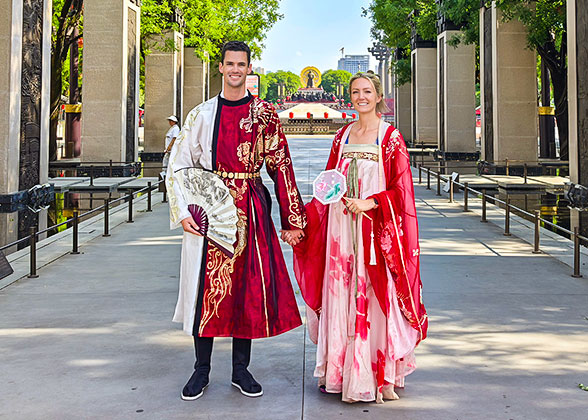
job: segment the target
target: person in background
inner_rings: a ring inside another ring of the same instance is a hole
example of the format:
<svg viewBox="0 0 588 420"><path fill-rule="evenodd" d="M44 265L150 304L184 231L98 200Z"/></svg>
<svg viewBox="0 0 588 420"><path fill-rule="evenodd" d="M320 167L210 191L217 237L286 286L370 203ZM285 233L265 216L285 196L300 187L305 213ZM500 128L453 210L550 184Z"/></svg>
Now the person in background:
<svg viewBox="0 0 588 420"><path fill-rule="evenodd" d="M164 154L163 163L163 175L165 176L169 162L170 153L175 142L180 132L178 120L176 116L171 115L167 119L169 123L170 127L166 134Z"/></svg>

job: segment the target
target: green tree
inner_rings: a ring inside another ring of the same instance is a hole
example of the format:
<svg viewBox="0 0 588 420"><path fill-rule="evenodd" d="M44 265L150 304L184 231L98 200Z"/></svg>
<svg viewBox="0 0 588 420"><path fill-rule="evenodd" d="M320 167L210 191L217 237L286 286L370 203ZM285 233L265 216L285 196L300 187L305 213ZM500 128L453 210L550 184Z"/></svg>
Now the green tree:
<svg viewBox="0 0 588 420"><path fill-rule="evenodd" d="M344 89L344 95L343 97L346 102L350 102L349 91L349 82L352 76L352 74L344 70L326 70L322 75L321 87L327 92L336 95L337 93L337 86L339 83L343 85Z"/></svg>
<svg viewBox="0 0 588 420"><path fill-rule="evenodd" d="M260 77L259 97L262 99L266 99L267 92L268 88L268 84L267 77L265 74L261 74Z"/></svg>
<svg viewBox="0 0 588 420"><path fill-rule="evenodd" d="M183 31L185 46L194 47L201 59L219 60L223 43L229 40L240 40L248 43L254 57L258 57L264 47L264 42L268 30L279 20L284 16L279 13L279 0L143 0L141 11L141 31L142 39L146 39L150 34L158 34L172 29ZM172 19L176 12L180 12L184 25L183 29ZM148 49L151 45L142 45ZM173 44L166 47L173 48Z"/></svg>
<svg viewBox="0 0 588 420"><path fill-rule="evenodd" d="M61 106L61 97L64 92L64 78L66 81L69 74L69 68L64 69L64 65L68 57L69 49L72 43L77 42L80 36L75 36L75 29L78 28L80 33L82 32L82 21L83 0L53 0L51 59L50 116L49 157L50 161L57 160L57 129L60 106ZM67 83L65 88L70 88Z"/></svg>
<svg viewBox="0 0 588 420"><path fill-rule="evenodd" d="M144 93L144 60L150 49L155 48L166 50L171 50L175 48L171 39L166 45L156 45L149 41L149 35L160 34L171 29L183 32L185 46L194 48L197 55L204 60L209 60L213 63L220 61L222 45L229 40L238 40L247 42L251 49L254 58L259 57L263 48L267 32L275 23L283 17L279 12L279 0L143 0L141 11L141 71L140 90ZM174 15L177 11L182 17L184 27L174 21ZM216 65L210 64L213 71Z"/></svg>
<svg viewBox="0 0 588 420"><path fill-rule="evenodd" d="M434 0L372 0L368 8L363 10L363 14L371 19L372 23L371 33L373 38L383 43L394 50L399 50L398 59L392 63L392 67L397 77L397 84L401 85L410 81L410 42L413 26L423 40L435 40L437 35L435 26L437 13L437 7Z"/></svg>
<svg viewBox="0 0 588 420"><path fill-rule="evenodd" d="M267 85L267 89L265 99L271 102L275 102L279 98L278 93L278 84L283 83L285 87L286 95L290 95L296 92L301 86L300 76L290 71L277 70L279 71L267 73L265 78Z"/></svg>

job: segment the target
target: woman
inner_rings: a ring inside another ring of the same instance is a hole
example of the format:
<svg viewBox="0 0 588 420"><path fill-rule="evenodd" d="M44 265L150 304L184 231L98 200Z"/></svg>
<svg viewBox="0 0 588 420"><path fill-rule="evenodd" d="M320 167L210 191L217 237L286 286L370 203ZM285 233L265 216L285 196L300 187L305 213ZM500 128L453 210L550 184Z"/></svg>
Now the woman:
<svg viewBox="0 0 588 420"><path fill-rule="evenodd" d="M385 108L380 81L374 73L357 73L350 81L351 100L360 119L340 129L334 139L327 169L337 169L347 177L348 188L347 197L335 204L323 205L315 199L306 206L309 220L305 239L290 238L295 245L294 270L308 307L307 316L311 338L318 344L315 375L323 392L342 393L342 400L348 402L399 399L393 388L404 386L404 378L415 369L414 348L426 335L428 322L421 296L418 233L412 178L407 150L400 132L378 116Z"/></svg>

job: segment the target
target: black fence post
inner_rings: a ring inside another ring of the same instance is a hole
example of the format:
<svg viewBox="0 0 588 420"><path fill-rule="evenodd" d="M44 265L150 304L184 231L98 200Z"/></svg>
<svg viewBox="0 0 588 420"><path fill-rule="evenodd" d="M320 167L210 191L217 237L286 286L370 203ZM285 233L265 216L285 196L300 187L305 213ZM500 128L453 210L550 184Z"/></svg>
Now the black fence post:
<svg viewBox="0 0 588 420"><path fill-rule="evenodd" d="M534 234L534 248L533 253L536 254L540 253L540 211L536 209L535 213Z"/></svg>
<svg viewBox="0 0 588 420"><path fill-rule="evenodd" d="M108 198L104 200L104 228L103 237L107 237L111 236L109 232L109 214L110 198L109 200Z"/></svg>
<svg viewBox="0 0 588 420"><path fill-rule="evenodd" d="M482 192L482 211L481 222L483 223L487 223L486 212L487 208L486 197L486 189L483 189Z"/></svg>
<svg viewBox="0 0 588 420"><path fill-rule="evenodd" d="M467 181L466 183L465 181L463 191L464 189L464 207L463 211L465 212L469 212L468 205L469 189L469 185Z"/></svg>
<svg viewBox="0 0 588 420"><path fill-rule="evenodd" d="M430 168L426 167L428 168L425 168L427 172L427 190L431 190L430 177Z"/></svg>
<svg viewBox="0 0 588 420"><path fill-rule="evenodd" d="M167 203L167 190L164 190L163 193L162 203Z"/></svg>
<svg viewBox="0 0 588 420"><path fill-rule="evenodd" d="M574 241L574 272L572 276L573 277L577 278L581 278L583 276L580 272L580 246L579 231L579 227L575 225L574 229L574 233L573 237Z"/></svg>
<svg viewBox="0 0 588 420"><path fill-rule="evenodd" d="M437 190L436 194L437 196L441 196L441 177L440 170L437 174Z"/></svg>
<svg viewBox="0 0 588 420"><path fill-rule="evenodd" d="M72 246L72 251L70 254L76 255L79 254L79 247L78 243L79 237L79 216L78 209L73 209L73 214L72 238L73 245Z"/></svg>
<svg viewBox="0 0 588 420"><path fill-rule="evenodd" d="M27 278L38 278L36 267L36 249L37 235L37 231L36 227L30 227L30 240L29 238L30 246L30 272Z"/></svg>
<svg viewBox="0 0 588 420"><path fill-rule="evenodd" d="M131 191L129 191L127 196L128 204L128 218L127 223L133 223L133 192Z"/></svg>
<svg viewBox="0 0 588 420"><path fill-rule="evenodd" d="M148 188L147 207L147 212L152 212L152 183L150 182L148 182Z"/></svg>
<svg viewBox="0 0 588 420"><path fill-rule="evenodd" d="M418 166L418 171L419 177L418 184L421 184L422 182L422 167L420 163Z"/></svg>
<svg viewBox="0 0 588 420"><path fill-rule="evenodd" d="M505 214L505 219L504 236L511 236L510 229L510 197L507 197L506 201Z"/></svg>

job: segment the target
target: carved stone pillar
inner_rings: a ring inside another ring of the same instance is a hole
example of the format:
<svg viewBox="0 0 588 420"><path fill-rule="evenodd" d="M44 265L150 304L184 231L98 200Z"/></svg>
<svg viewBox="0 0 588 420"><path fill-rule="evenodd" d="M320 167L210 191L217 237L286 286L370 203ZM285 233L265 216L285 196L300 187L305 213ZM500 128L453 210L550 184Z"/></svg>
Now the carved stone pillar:
<svg viewBox="0 0 588 420"><path fill-rule="evenodd" d="M145 58L145 137L144 148L145 152L142 156L143 160L157 161L161 167L162 153L165 146L165 135L170 127L166 117L174 114L178 119L180 128L182 126L184 86L184 58L183 35L175 31L171 31L165 34L151 37L148 41L151 53ZM157 170L151 170L144 174L147 176L154 176L162 170L158 168ZM156 156L161 156L161 158L155 159Z"/></svg>
<svg viewBox="0 0 588 420"><path fill-rule="evenodd" d="M185 68L184 73L184 112L182 118L184 120L189 112L196 106L209 99L209 85L210 65L209 61L202 60L197 56L194 48L186 47L184 50Z"/></svg>
<svg viewBox="0 0 588 420"><path fill-rule="evenodd" d="M411 83L406 83L395 88L395 100L394 104L395 108L395 114L396 128L398 128L403 135L405 142L408 144L412 142L412 125L411 102Z"/></svg>
<svg viewBox="0 0 588 420"><path fill-rule="evenodd" d="M475 150L475 46L461 44L456 47L449 45L450 39L460 31L454 30L445 30L438 35L438 47L437 51L438 59L438 88L437 93L438 125L437 129L438 141L438 150L448 159L457 158L457 152L464 158L466 153L473 154Z"/></svg>
<svg viewBox="0 0 588 420"><path fill-rule="evenodd" d="M25 192L48 181L49 92L50 82L51 22L52 1L48 0L0 0L0 51L0 109L4 110L0 116L0 200L3 204L0 214L0 243L6 243L28 234L30 227L36 226L40 229L46 227L46 211L32 212L27 206L35 208L34 196Z"/></svg>
<svg viewBox="0 0 588 420"><path fill-rule="evenodd" d="M219 62L211 62L210 65L209 88L209 96L212 97L217 96L221 91L223 87L223 77L219 70Z"/></svg>
<svg viewBox="0 0 588 420"><path fill-rule="evenodd" d="M132 162L138 159L138 110L139 92L140 0L103 0L84 2L84 70L82 132L82 161L97 161Z"/></svg>
<svg viewBox="0 0 588 420"><path fill-rule="evenodd" d="M489 8L481 7L480 20L480 60L482 132L482 159L502 165L506 159L533 162L537 162L537 146L538 130L536 57L534 51L527 48L527 32L523 24L516 20L503 23L500 10L494 5Z"/></svg>
<svg viewBox="0 0 588 420"><path fill-rule="evenodd" d="M412 139L415 144L421 144L437 146L437 87L436 85L437 73L436 61L437 62L435 42L430 43L426 41L422 41L411 51L411 67L412 75L411 79L412 89L411 97L412 121Z"/></svg>
<svg viewBox="0 0 588 420"><path fill-rule="evenodd" d="M588 74L586 70L588 63L588 0L568 0L567 4L568 52L568 95L569 117L569 153L570 179L572 183L588 187ZM572 209L572 227L579 226L582 235L586 236L588 232L588 212L580 212Z"/></svg>

